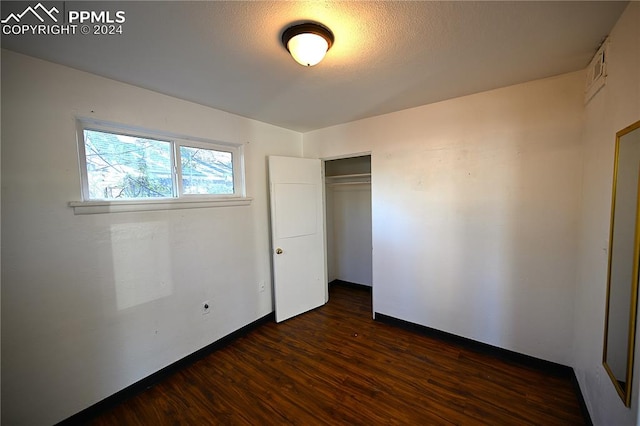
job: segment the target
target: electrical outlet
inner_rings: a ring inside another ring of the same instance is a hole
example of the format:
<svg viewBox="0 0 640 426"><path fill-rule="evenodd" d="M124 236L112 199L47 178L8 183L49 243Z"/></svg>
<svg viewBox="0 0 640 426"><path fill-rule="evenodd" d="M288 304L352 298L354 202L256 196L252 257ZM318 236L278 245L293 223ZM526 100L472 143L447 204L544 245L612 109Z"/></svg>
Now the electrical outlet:
<svg viewBox="0 0 640 426"><path fill-rule="evenodd" d="M205 301L202 303L201 310L203 315L209 314L211 310L211 304L209 301Z"/></svg>
<svg viewBox="0 0 640 426"><path fill-rule="evenodd" d="M265 283L264 281L260 281L258 285L259 291L260 292L264 292L265 290Z"/></svg>

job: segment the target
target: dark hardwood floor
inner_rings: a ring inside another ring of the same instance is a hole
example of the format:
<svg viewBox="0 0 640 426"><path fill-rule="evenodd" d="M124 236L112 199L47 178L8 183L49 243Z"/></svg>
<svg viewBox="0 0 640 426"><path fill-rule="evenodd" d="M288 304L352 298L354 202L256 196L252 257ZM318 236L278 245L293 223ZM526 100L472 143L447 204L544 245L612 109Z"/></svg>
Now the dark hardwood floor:
<svg viewBox="0 0 640 426"><path fill-rule="evenodd" d="M325 306L280 324L268 323L176 373L160 383L94 419L92 425L197 425L220 424L262 425L282 424L441 425L581 425L585 423L570 379L557 377L419 334L372 320L370 291L338 285L331 288L330 302Z"/></svg>

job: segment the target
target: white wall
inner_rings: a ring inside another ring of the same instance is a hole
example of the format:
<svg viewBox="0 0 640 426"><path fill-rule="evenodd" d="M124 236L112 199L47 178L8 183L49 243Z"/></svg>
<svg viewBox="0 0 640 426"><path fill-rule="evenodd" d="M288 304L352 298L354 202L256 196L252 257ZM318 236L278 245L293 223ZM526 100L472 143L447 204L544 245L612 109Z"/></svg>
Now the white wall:
<svg viewBox="0 0 640 426"><path fill-rule="evenodd" d="M372 152L373 294L374 311L529 355L570 365L573 316L577 227L580 187L583 71L474 95L336 126L304 134L304 156L328 158L355 152Z"/></svg>
<svg viewBox="0 0 640 426"><path fill-rule="evenodd" d="M3 50L2 55L2 373L3 424L18 425L52 424L77 412L272 311L266 170L266 155L301 156L301 134ZM125 124L245 145L248 196L254 197L252 206L76 216L66 202L81 199L74 121L76 114ZM199 311L202 301L211 300L212 312L204 317ZM268 290L258 293L258 281L265 280Z"/></svg>
<svg viewBox="0 0 640 426"><path fill-rule="evenodd" d="M343 185L328 185L327 192L327 199L332 201L327 206L328 217L327 222L332 224L328 229L328 251L331 255L331 276L335 279L368 286L372 286L372 254L371 189L369 184L357 184Z"/></svg>
<svg viewBox="0 0 640 426"><path fill-rule="evenodd" d="M584 396L595 425L634 425L638 420L638 398L640 394L640 372L637 354L634 372L631 409L624 407L602 366L603 332L605 311L609 232L615 137L616 132L640 119L640 2L631 2L610 34L610 44L607 59L607 84L587 105L585 109L583 187L580 222L579 257L574 321L575 335L573 354L573 365ZM636 355L640 347L640 338L636 345Z"/></svg>
<svg viewBox="0 0 640 426"><path fill-rule="evenodd" d="M335 246L334 237L335 233L334 229L333 212L334 207L333 192L329 187L329 185L325 185L325 214L326 236L326 240L327 278L329 283L337 279L338 279L337 272L335 251L334 246Z"/></svg>

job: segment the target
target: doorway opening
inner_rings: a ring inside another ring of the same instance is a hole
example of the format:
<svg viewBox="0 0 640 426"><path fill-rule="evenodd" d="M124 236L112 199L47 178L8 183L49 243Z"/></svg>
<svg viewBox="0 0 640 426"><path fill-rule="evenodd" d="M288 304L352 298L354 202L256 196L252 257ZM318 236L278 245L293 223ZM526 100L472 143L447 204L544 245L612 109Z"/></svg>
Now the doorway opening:
<svg viewBox="0 0 640 426"><path fill-rule="evenodd" d="M372 220L371 187L371 155L360 155L351 157L328 160L324 160L325 190L327 253L327 275L329 283L354 284L360 286L373 288L372 267Z"/></svg>

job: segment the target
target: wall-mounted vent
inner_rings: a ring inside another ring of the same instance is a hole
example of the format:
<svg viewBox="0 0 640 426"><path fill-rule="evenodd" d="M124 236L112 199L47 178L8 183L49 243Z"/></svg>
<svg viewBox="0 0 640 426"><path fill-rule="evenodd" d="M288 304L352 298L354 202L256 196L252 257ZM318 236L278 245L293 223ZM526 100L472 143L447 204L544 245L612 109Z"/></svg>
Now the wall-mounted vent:
<svg viewBox="0 0 640 426"><path fill-rule="evenodd" d="M606 63L608 40L605 40L600 47L588 66L587 71L587 75L585 95L585 103L588 103L593 97L606 83Z"/></svg>

